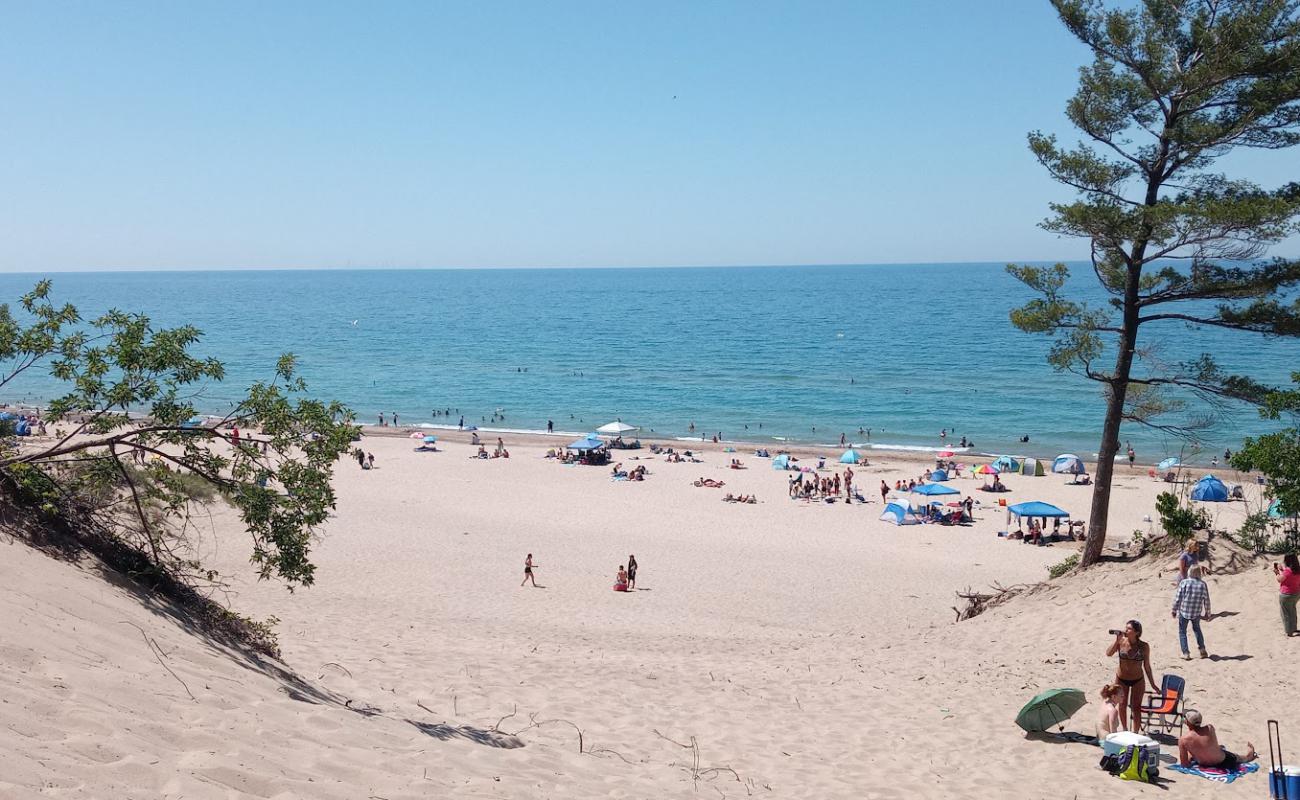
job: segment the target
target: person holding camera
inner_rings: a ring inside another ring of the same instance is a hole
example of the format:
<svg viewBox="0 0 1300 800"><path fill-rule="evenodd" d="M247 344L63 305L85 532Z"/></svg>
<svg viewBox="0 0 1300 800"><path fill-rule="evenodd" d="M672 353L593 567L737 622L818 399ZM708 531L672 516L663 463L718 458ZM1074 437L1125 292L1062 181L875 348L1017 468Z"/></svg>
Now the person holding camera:
<svg viewBox="0 0 1300 800"><path fill-rule="evenodd" d="M1146 681L1150 681L1151 685L1157 685L1152 673L1150 662L1150 645L1141 639L1142 625L1138 620L1129 620L1123 630L1109 630L1115 638L1106 651L1107 657L1118 655L1116 682L1120 688L1120 726L1136 732L1141 732L1141 706L1145 695ZM1128 710L1132 713L1131 727L1128 718Z"/></svg>
<svg viewBox="0 0 1300 800"><path fill-rule="evenodd" d="M1297 603L1300 599L1300 560L1293 552L1284 557L1284 567L1280 567L1275 561L1273 565L1274 574L1279 584L1279 597L1281 614L1285 633L1289 637L1297 634Z"/></svg>
<svg viewBox="0 0 1300 800"><path fill-rule="evenodd" d="M1180 646L1184 660L1191 660L1188 643L1187 630L1189 622L1193 629L1201 658L1208 658L1200 623L1202 619L1209 620L1211 612L1209 589L1202 577L1202 568L1198 565L1193 565L1178 586L1171 614L1178 622Z"/></svg>

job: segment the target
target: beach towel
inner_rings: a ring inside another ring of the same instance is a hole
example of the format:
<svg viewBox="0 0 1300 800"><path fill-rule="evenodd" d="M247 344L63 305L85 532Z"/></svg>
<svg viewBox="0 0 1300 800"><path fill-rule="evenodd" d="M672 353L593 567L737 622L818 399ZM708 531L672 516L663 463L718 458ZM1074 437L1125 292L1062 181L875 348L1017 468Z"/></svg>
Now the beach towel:
<svg viewBox="0 0 1300 800"><path fill-rule="evenodd" d="M1223 783L1230 783L1243 775L1255 772L1259 769L1258 763L1251 762L1239 765L1236 772L1230 773L1218 767L1202 768L1198 766L1184 767L1179 764L1169 765L1170 769L1182 773L1201 777L1213 781Z"/></svg>

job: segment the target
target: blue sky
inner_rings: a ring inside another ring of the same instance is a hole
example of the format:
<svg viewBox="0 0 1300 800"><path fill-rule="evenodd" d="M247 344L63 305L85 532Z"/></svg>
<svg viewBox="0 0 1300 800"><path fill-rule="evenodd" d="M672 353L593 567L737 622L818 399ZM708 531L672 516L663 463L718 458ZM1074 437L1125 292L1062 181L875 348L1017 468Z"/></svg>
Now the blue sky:
<svg viewBox="0 0 1300 800"><path fill-rule="evenodd" d="M1069 133L1062 111L1087 52L1064 32L1045 0L974 3L930 2L436 3L223 2L23 3L0 0L0 270L220 268L723 265L1072 259L1086 256L1085 245L1037 229L1049 202L1071 196L1046 177L1025 148L1025 133L1036 128ZM1294 155L1271 153L1233 159L1235 173L1273 184ZM1300 253L1294 238L1278 254Z"/></svg>

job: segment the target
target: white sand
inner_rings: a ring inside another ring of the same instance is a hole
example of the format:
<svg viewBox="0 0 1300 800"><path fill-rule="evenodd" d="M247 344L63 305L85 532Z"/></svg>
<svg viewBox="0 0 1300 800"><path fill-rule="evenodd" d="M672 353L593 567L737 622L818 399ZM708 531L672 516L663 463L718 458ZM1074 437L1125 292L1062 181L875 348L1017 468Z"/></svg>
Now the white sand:
<svg viewBox="0 0 1300 800"><path fill-rule="evenodd" d="M1263 561L1210 582L1217 610L1237 612L1206 625L1211 652L1246 659L1181 662L1170 618L1170 564L1106 565L954 626L954 589L1039 580L1078 544L1038 548L998 538L1006 513L985 506L973 527L895 526L880 521L879 480L916 475L921 465L899 461L856 470L868 506L788 501L785 474L746 454L747 471L725 469L729 454L708 452L705 464L669 464L656 458L644 483L612 482L607 468L567 467L543 459L538 446L512 446L510 460L473 461L467 444L449 443L447 453L415 453L407 439L367 437L379 469L340 465L338 512L315 552L318 585L292 593L248 578L246 541L229 511L217 512L209 560L233 578L229 601L244 614L278 616L285 662L311 682L295 688L144 607L129 591L15 543L0 546L0 719L0 795L71 797L686 797L731 797L1108 797L1160 791L1117 782L1096 769L1097 748L1028 739L1011 721L1022 703L1042 689L1070 685L1094 693L1114 673L1105 630L1135 616L1147 623L1156 669L1186 675L1191 697L1232 747L1263 743L1265 718L1281 717L1285 731L1296 731L1294 662L1300 640L1285 640L1277 619L1275 585ZM1147 530L1159 484L1122 466L1112 508L1111 531ZM1064 477L1008 477L1008 502L1042 499L1086 517L1091 488L1064 485ZM1259 774L1231 790L1168 772L1181 796L1267 791ZM611 592L614 573L630 552L638 556L640 592ZM527 552L533 552L542 589L518 587ZM1223 528L1238 524L1243 503L1213 505ZM758 506L723 504L724 492L758 493ZM1092 731L1096 705L1082 710L1072 729ZM727 481L723 491L690 486L700 475ZM346 701L383 712L368 718L342 707ZM290 696L316 690L329 697L313 704ZM167 655L156 658L138 629L139 624ZM698 772L693 753L662 738L698 745ZM440 726L423 733L404 719ZM194 702L162 663L188 684Z"/></svg>

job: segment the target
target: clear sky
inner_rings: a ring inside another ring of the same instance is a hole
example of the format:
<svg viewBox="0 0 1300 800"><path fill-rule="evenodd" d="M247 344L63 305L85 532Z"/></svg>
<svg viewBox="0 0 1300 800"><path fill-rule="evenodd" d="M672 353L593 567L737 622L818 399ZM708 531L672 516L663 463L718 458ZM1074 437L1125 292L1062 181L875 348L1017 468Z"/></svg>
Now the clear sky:
<svg viewBox="0 0 1300 800"><path fill-rule="evenodd" d="M0 270L310 267L607 266L983 261L1084 258L1085 245L1037 229L1049 202L1071 196L1045 176L1025 147L1025 133L1036 128L1069 133L1062 110L1088 53L1064 31L1045 0L982 2L522 2L0 2ZM1296 179L1292 152L1238 158L1234 171L1268 184ZM1300 253L1293 238L1279 255Z"/></svg>

